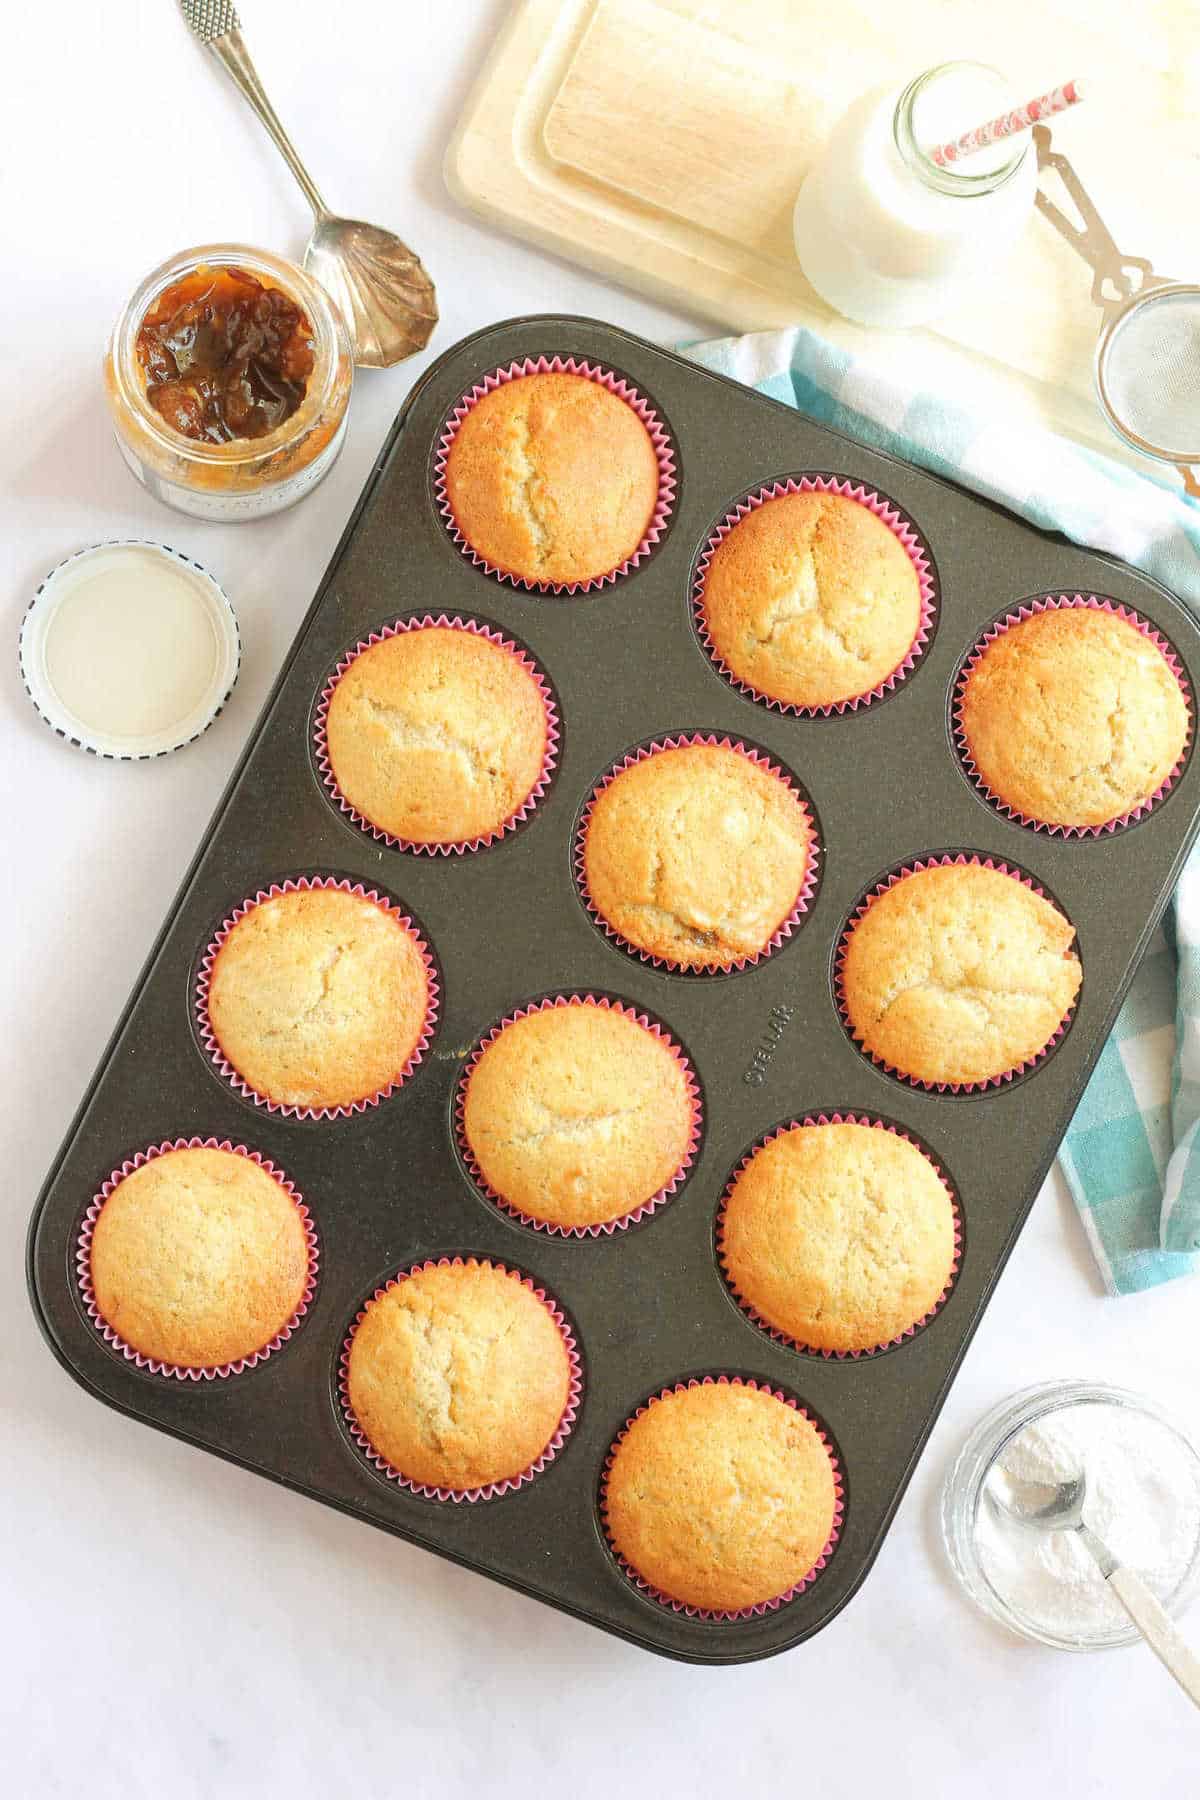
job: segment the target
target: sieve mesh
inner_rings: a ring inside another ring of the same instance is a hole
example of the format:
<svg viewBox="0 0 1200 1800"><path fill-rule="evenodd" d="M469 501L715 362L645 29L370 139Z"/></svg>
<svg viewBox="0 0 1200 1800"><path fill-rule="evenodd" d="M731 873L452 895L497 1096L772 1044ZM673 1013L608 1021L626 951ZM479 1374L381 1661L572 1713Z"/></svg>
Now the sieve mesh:
<svg viewBox="0 0 1200 1800"><path fill-rule="evenodd" d="M1101 397L1119 431L1153 453L1175 461L1200 461L1200 288L1191 286L1148 294L1119 319L1102 347L1098 372Z"/></svg>

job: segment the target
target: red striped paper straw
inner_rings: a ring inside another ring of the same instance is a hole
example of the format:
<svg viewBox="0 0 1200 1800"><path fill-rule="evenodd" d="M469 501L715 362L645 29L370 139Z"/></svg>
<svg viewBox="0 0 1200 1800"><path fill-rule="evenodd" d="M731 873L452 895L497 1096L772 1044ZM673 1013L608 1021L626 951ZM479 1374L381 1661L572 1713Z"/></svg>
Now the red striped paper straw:
<svg viewBox="0 0 1200 1800"><path fill-rule="evenodd" d="M1015 109L971 130L956 140L939 146L925 153L938 166L948 166L994 142L1030 129L1035 124L1062 112L1084 98L1079 81L1071 81Z"/></svg>

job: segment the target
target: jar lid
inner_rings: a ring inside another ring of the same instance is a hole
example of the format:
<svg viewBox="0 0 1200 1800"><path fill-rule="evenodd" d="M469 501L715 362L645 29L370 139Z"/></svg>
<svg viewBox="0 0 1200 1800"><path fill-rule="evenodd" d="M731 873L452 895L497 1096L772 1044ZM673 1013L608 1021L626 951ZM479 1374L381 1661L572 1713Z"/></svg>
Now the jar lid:
<svg viewBox="0 0 1200 1800"><path fill-rule="evenodd" d="M222 588L200 564L163 544L140 540L122 540L90 546L59 563L43 580L23 618L19 636L19 665L26 690L38 713L66 741L100 757L137 761L166 754L198 738L220 713L236 682L240 661L240 639L235 614Z"/></svg>

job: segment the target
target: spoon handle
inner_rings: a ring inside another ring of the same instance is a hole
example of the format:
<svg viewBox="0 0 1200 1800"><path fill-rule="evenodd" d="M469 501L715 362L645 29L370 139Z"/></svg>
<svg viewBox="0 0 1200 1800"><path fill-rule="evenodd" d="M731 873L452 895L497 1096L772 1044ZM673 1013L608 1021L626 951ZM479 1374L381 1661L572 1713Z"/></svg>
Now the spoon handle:
<svg viewBox="0 0 1200 1800"><path fill-rule="evenodd" d="M1187 1644L1160 1602L1140 1578L1130 1568L1118 1566L1108 1579L1108 1586L1115 1594L1150 1648L1196 1706L1200 1709L1200 1660Z"/></svg>
<svg viewBox="0 0 1200 1800"><path fill-rule="evenodd" d="M230 0L180 0L184 16L193 33L221 63L276 145L309 202L318 220L328 215L328 208L308 173L267 96L242 36L238 16Z"/></svg>
<svg viewBox="0 0 1200 1800"><path fill-rule="evenodd" d="M1108 1547L1082 1522L1076 1528L1085 1545L1098 1564L1107 1583L1150 1648L1196 1706L1200 1709L1200 1660L1188 1645L1157 1598L1133 1570L1116 1562Z"/></svg>

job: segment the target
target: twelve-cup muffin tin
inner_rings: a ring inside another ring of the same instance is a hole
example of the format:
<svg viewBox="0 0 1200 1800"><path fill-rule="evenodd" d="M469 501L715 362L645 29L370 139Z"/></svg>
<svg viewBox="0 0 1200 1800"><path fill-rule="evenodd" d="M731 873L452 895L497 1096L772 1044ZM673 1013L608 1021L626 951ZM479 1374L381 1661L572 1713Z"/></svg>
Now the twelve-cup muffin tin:
<svg viewBox="0 0 1200 1800"><path fill-rule="evenodd" d="M112 1406L667 1655L709 1663L747 1661L798 1644L838 1612L868 1571L983 1307L1039 1186L1195 832L1200 770L1193 756L1163 802L1126 830L1078 840L1033 831L996 811L970 783L952 744L956 671L991 621L1040 593L1098 594L1133 608L1169 639L1190 679L1200 675L1200 632L1182 607L1147 577L1031 528L992 506L632 336L591 320L544 316L493 326L449 350L415 388L394 427L36 1206L28 1242L30 1294L52 1348L81 1385ZM783 1120L837 1111L889 1120L930 1149L959 1194L962 1260L950 1297L918 1332L885 1352L842 1360L801 1353L766 1334L737 1307L719 1273L713 1229L726 1181L747 1150ZM686 1182L638 1224L594 1237L557 1237L509 1217L476 1189L454 1140L456 1082L477 1041L505 1015L558 990L606 994L662 1021L689 1055L703 1093L703 1135ZM845 1477L845 1518L828 1566L790 1603L734 1623L690 1617L638 1592L605 1543L598 1513L599 1482L610 1443L644 1399L682 1379L725 1373L751 1378L795 1396L830 1434ZM476 1253L525 1272L562 1307L582 1355L582 1404L561 1451L534 1480L500 1497L462 1505L413 1495L371 1467L351 1437L337 1399L339 1352L362 1301L398 1270L426 1258ZM839 1021L832 987L838 933L863 894L899 864L964 849L1027 871L1075 923L1085 978L1070 1029L1033 1072L980 1094L938 1094L900 1083L859 1053ZM321 781L312 739L320 694L347 648L396 618L444 611L474 617L528 647L553 684L561 715L561 752L546 794L516 831L473 853L430 858L377 841L335 807ZM248 895L314 873L352 879L399 901L430 942L442 989L436 1034L408 1082L380 1103L342 1119L290 1119L239 1094L211 1064L193 1022L196 975L214 930ZM790 770L810 800L821 838L820 883L795 931L765 960L728 975L679 974L639 959L601 932L581 904L572 861L577 823L595 784L618 759L648 741L695 731L731 737ZM92 1198L115 1167L153 1143L195 1135L246 1144L281 1168L304 1196L320 1238L319 1279L305 1318L269 1359L223 1380L171 1381L120 1356L87 1319L75 1272L77 1239ZM709 536L740 497L768 483L806 475L846 478L883 495L914 523L936 576L937 612L930 641L905 680L872 704L826 717L789 716L735 689L707 659L692 616L692 577ZM627 575L584 596L553 596L502 583L460 553L437 511L436 444L459 399L491 370L538 355L586 358L629 379L672 436L679 488L658 545Z"/></svg>

